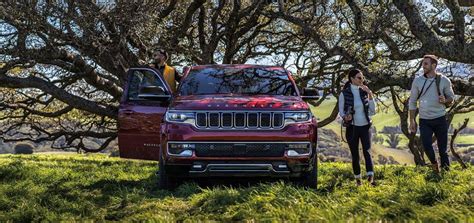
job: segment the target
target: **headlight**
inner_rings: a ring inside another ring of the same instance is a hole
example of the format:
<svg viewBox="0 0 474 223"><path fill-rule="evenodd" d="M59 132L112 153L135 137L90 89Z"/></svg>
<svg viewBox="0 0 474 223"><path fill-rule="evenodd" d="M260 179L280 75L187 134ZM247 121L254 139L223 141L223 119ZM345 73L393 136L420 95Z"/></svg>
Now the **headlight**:
<svg viewBox="0 0 474 223"><path fill-rule="evenodd" d="M309 112L288 112L290 113L285 113L285 122L286 124L290 123L305 122L311 119L311 113Z"/></svg>
<svg viewBox="0 0 474 223"><path fill-rule="evenodd" d="M167 122L178 123L183 123L194 124L195 120L195 113L191 112L184 112L172 111L168 111L165 116Z"/></svg>

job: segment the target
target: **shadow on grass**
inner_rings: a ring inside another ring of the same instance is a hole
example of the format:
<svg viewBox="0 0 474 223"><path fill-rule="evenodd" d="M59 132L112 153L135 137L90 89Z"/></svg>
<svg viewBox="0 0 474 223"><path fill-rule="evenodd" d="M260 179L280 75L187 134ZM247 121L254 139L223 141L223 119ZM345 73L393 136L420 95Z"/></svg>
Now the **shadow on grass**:
<svg viewBox="0 0 474 223"><path fill-rule="evenodd" d="M290 180L283 178L261 177L205 177L201 178L194 178L186 180L186 182L193 182L197 185L203 188L209 188L222 187L245 188L256 186L262 183L272 183L282 181L290 182Z"/></svg>
<svg viewBox="0 0 474 223"><path fill-rule="evenodd" d="M87 191L100 191L103 196L115 196L132 192L138 193L145 198L160 199L164 199L168 197L187 198L199 193L206 189L227 188L243 189L244 190L249 189L253 187L257 187L262 184L268 184L280 182L302 189L306 187L297 184L286 178L260 177L213 177L189 178L184 180L175 188L171 190L166 190L158 188L158 176L154 175L146 179L138 180L100 180L88 185L81 186L80 190ZM314 192L321 193L330 193L332 190L325 187L320 189L314 190Z"/></svg>

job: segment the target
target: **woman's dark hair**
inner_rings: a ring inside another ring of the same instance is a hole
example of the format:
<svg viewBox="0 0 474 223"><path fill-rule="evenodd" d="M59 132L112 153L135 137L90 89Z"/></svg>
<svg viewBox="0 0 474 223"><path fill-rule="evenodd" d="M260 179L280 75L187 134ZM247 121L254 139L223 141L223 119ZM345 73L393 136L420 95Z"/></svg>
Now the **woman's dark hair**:
<svg viewBox="0 0 474 223"><path fill-rule="evenodd" d="M361 70L357 69L351 69L348 73L348 79L346 83L344 84L343 89L345 89L349 87L351 83L351 78L353 78L359 73L361 73Z"/></svg>

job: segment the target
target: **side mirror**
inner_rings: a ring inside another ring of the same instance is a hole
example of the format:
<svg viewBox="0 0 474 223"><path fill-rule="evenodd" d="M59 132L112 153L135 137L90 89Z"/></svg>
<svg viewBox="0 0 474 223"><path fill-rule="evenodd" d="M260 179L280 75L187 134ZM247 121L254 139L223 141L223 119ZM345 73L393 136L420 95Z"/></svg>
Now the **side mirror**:
<svg viewBox="0 0 474 223"><path fill-rule="evenodd" d="M188 71L189 73L190 67L186 66L184 67L183 68L183 72L182 73L183 75L187 73Z"/></svg>
<svg viewBox="0 0 474 223"><path fill-rule="evenodd" d="M145 86L141 88L139 92L138 97L142 99L152 100L163 101L169 100L171 97L171 96L166 94L166 92L164 88L160 86Z"/></svg>
<svg viewBox="0 0 474 223"><path fill-rule="evenodd" d="M319 99L319 93L317 89L315 88L304 88L302 94L302 99L307 100L315 100Z"/></svg>

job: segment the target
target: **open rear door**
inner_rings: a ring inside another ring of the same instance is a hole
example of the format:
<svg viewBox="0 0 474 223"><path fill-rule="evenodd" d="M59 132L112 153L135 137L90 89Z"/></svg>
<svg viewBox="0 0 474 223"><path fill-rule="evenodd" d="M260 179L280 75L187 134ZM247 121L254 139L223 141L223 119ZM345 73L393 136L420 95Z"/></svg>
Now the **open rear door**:
<svg viewBox="0 0 474 223"><path fill-rule="evenodd" d="M169 87L158 70L151 68L131 68L128 72L128 80L124 89L124 96L121 101L119 109L118 120L119 124L118 137L120 157L125 158L153 160L158 160L160 149L160 126L170 100L171 100L171 92Z"/></svg>

